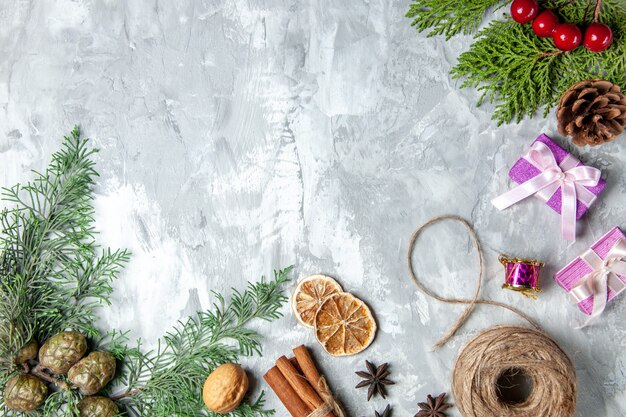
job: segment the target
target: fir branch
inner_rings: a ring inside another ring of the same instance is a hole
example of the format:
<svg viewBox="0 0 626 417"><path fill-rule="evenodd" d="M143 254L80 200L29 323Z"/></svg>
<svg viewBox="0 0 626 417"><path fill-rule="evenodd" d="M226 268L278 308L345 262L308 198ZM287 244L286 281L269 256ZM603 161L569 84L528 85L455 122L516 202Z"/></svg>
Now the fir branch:
<svg viewBox="0 0 626 417"><path fill-rule="evenodd" d="M200 390L204 380L213 369L223 363L238 361L239 357L261 353L260 335L245 326L253 319L271 321L281 316L281 307L287 300L281 288L292 268L276 271L274 279L268 282L263 279L255 284L250 283L244 292L234 291L229 304L220 294L215 294L217 300L212 310L201 312L185 321L165 336L156 350L145 354L141 352L141 346L126 352L119 383L126 388L114 396L130 416L146 416L165 417L173 415L184 417L213 415L203 407ZM242 405L230 415L234 417L262 416L273 413L263 409L263 394L256 401Z"/></svg>
<svg viewBox="0 0 626 417"><path fill-rule="evenodd" d="M11 205L0 212L0 387L16 372L30 373L47 382L53 390L40 410L25 414L8 409L0 395L0 417L79 417L77 404L83 397L65 376L51 376L36 364L14 364L17 352L32 338L40 342L65 329L79 330L87 335L92 349L109 351L120 363L112 384L100 393L114 399L128 416L177 417L213 416L202 404L200 390L205 377L217 366L226 362L237 362L240 357L261 353L261 334L245 326L255 319L270 321L281 316L281 309L287 299L281 289L292 267L276 272L273 280L250 283L244 292L235 291L228 304L220 294L214 294L217 301L212 310L201 312L183 322L161 340L154 352L143 352L141 341L134 347L129 346L127 332L111 331L101 337L95 326L95 308L108 303L112 288L111 284L128 260L127 251L99 250L95 242L93 224L92 189L96 173L91 157L95 151L88 148L76 129L65 140L62 150L54 154L50 165L44 173L35 173L34 181L3 190L3 199ZM268 416L274 411L264 409L263 393L254 401L243 404L230 414L234 417ZM112 388L122 391L112 395Z"/></svg>
<svg viewBox="0 0 626 417"><path fill-rule="evenodd" d="M508 2L505 0L413 0L414 2L405 16L414 20L410 24L415 27L420 33L429 29L428 36L445 35L447 40L460 33L465 34L470 34L476 31L487 12L493 10L500 8Z"/></svg>
<svg viewBox="0 0 626 417"><path fill-rule="evenodd" d="M494 21L478 33L469 51L460 54L458 63L452 71L452 76L463 80L462 87L475 87L480 91L479 106L485 101L495 104L494 119L500 124L514 120L518 122L542 109L545 116L558 101L563 92L577 82L591 78L603 78L624 87L626 86L626 63L624 59L626 52L626 11L621 0L604 0L598 8L598 20L610 26L614 34L613 46L601 53L592 53L582 46L573 51L565 53L558 50L550 39L536 37L530 25L520 25L508 18L504 21ZM417 0L411 7L418 19L412 23L421 31L433 27L431 34L445 33L448 38L464 30L468 33L475 30L484 16L464 1ZM588 13L587 1L553 0L544 2L543 7L556 9L562 20L583 25L590 22L594 13ZM487 0L472 2L487 8ZM464 22L465 16L471 16L475 23Z"/></svg>
<svg viewBox="0 0 626 417"><path fill-rule="evenodd" d="M506 22L494 21L477 35L477 39L469 51L460 55L458 65L452 71L453 77L466 79L461 87L477 87L482 94L477 105L482 105L484 100L500 103L495 112L493 117L501 123L516 118L518 122L525 115L536 112L539 108L547 104L547 110L558 95L554 88L555 73L552 71L562 58L562 54L551 45L551 41L537 37L527 26L510 21Z"/></svg>
<svg viewBox="0 0 626 417"><path fill-rule="evenodd" d="M94 326L96 308L106 303L112 290L111 284L128 259L128 253L124 251L99 250L94 238L92 202L94 179L97 175L92 157L96 150L88 148L86 139L81 138L77 127L64 140L61 150L53 154L49 167L42 173L36 173L33 181L2 189L2 198L9 206L0 211L0 301L0 362L1 384L13 370L12 359L20 348L31 339L42 341L68 327L94 336L98 333Z"/></svg>

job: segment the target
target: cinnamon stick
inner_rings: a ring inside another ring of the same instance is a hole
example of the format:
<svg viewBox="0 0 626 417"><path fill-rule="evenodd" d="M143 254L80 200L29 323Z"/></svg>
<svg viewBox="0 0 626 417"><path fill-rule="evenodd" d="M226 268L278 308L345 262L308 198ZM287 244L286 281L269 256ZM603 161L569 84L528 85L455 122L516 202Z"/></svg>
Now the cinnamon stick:
<svg viewBox="0 0 626 417"><path fill-rule="evenodd" d="M288 358L291 363L298 372L298 373L303 375L303 372L298 361L296 357L291 357L293 358Z"/></svg>
<svg viewBox="0 0 626 417"><path fill-rule="evenodd" d="M293 352L302 372L307 379L319 395L321 396L321 390L320 382L322 377L317 368L313 360L307 347L303 345L293 348Z"/></svg>
<svg viewBox="0 0 626 417"><path fill-rule="evenodd" d="M299 375L296 369L286 357L283 356L277 360L276 365L299 397L311 408L315 410L324 405L324 402L316 391L306 379ZM336 417L334 413L329 412L326 417Z"/></svg>
<svg viewBox="0 0 626 417"><path fill-rule="evenodd" d="M268 371L264 376L265 380L291 415L293 417L307 417L312 410L303 402L291 386L279 369L275 366Z"/></svg>

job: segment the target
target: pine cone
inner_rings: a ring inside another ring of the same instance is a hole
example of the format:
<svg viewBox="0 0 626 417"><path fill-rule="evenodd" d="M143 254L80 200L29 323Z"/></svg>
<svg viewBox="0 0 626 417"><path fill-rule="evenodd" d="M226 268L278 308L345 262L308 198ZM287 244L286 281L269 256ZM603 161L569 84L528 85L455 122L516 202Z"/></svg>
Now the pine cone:
<svg viewBox="0 0 626 417"><path fill-rule="evenodd" d="M47 340L40 349L39 354L40 365L55 374L64 374L76 363L83 357L87 350L87 345L85 337L81 333L75 332L62 332Z"/></svg>
<svg viewBox="0 0 626 417"><path fill-rule="evenodd" d="M22 364L29 361L37 358L39 347L38 343L34 340L31 340L22 347L19 351L15 358L15 364Z"/></svg>
<svg viewBox="0 0 626 417"><path fill-rule="evenodd" d="M621 91L619 86L608 81L596 79L579 82L566 91L561 97L557 112L558 127L561 134L572 136L574 144L581 146L589 145L594 146L611 141L625 130L626 122L626 97Z"/></svg>
<svg viewBox="0 0 626 417"><path fill-rule="evenodd" d="M115 403L110 398L98 396L94 396L92 397L87 397L80 401L77 405L81 417L112 417L119 414L119 409Z"/></svg>
<svg viewBox="0 0 626 417"><path fill-rule="evenodd" d="M72 384L79 388L82 395L93 395L97 393L109 383L115 374L116 366L116 360L111 354L104 352L92 352L73 366L68 373L68 377Z"/></svg>
<svg viewBox="0 0 626 417"><path fill-rule="evenodd" d="M7 383L4 392L4 402L7 408L20 412L29 412L35 410L41 406L47 395L48 389L44 382L35 376L27 374L22 374L12 377Z"/></svg>

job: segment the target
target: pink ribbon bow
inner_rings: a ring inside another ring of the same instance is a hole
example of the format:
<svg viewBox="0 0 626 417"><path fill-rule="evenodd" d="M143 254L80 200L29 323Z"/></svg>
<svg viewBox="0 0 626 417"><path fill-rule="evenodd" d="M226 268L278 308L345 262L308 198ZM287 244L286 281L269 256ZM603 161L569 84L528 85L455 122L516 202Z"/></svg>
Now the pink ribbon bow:
<svg viewBox="0 0 626 417"><path fill-rule="evenodd" d="M579 199L589 207L597 197L586 188L595 186L600 182L601 173L598 169L584 165L578 166L579 161L569 154L559 165L556 161L555 157L550 148L541 142L534 142L527 153L523 157L540 170L540 174L492 200L492 204L499 210L503 210L534 194L547 202L560 186L562 195L561 224L563 239L575 241L576 229L577 205Z"/></svg>
<svg viewBox="0 0 626 417"><path fill-rule="evenodd" d="M582 255L581 259L591 267L593 271L587 275L571 289L570 293L578 304L593 295L593 308L592 313L589 319L581 328L591 324L604 310L606 307L610 289L617 295L626 289L626 285L617 275L626 276L626 240L620 239L611 249L603 261L591 248Z"/></svg>

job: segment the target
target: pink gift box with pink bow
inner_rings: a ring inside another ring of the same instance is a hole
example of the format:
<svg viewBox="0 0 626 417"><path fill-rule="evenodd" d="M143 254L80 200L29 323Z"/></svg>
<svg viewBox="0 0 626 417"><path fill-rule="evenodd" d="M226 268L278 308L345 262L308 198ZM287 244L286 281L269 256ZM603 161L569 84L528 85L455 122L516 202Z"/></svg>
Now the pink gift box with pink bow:
<svg viewBox="0 0 626 417"><path fill-rule="evenodd" d="M597 241L586 251L572 261L557 273L554 277L558 284L566 290L577 304L580 310L593 318L601 314L607 303L613 299L626 289L626 237L619 228L614 227Z"/></svg>
<svg viewBox="0 0 626 417"><path fill-rule="evenodd" d="M601 178L601 173L598 169L585 165L557 144L545 134L541 134L531 145L518 161L514 164L509 173L510 178L519 185L491 201L500 210L505 209L530 196L534 196L545 202L548 206L561 215L563 237L568 240L575 240L576 232L576 223L596 200L598 196L606 186L606 181Z"/></svg>

